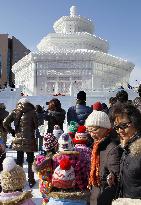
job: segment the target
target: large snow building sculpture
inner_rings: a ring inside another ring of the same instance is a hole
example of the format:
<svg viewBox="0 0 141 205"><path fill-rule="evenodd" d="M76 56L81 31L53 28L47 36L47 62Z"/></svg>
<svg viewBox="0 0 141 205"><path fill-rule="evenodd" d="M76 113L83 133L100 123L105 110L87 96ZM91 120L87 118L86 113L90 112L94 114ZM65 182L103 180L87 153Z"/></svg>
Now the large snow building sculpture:
<svg viewBox="0 0 141 205"><path fill-rule="evenodd" d="M15 75L15 83L16 87L20 85L24 86L24 91L29 95L47 95L60 93L67 95L75 95L80 90L84 90L88 93L93 93L93 91L105 88L109 89L119 86L126 86L130 76L130 74L134 67L132 63L117 57L108 54L109 47L108 42L94 35L94 27L92 21L78 15L77 14L76 7L72 6L70 9L70 16L64 16L55 22L53 26L55 33L50 33L45 37L41 41L37 46L37 52L32 52L23 58L15 64L12 69Z"/></svg>

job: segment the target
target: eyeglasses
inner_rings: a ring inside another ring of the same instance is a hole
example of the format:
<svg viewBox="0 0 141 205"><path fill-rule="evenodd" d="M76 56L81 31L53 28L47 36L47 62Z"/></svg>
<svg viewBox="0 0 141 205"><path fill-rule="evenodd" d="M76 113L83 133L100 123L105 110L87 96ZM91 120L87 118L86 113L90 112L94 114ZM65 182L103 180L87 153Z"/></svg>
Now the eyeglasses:
<svg viewBox="0 0 141 205"><path fill-rule="evenodd" d="M131 121L123 123L122 123L118 125L114 125L115 130L119 130L119 128L123 130L129 127L130 127Z"/></svg>
<svg viewBox="0 0 141 205"><path fill-rule="evenodd" d="M86 129L88 133L89 132L95 132L101 127L97 127L95 128L88 128Z"/></svg>

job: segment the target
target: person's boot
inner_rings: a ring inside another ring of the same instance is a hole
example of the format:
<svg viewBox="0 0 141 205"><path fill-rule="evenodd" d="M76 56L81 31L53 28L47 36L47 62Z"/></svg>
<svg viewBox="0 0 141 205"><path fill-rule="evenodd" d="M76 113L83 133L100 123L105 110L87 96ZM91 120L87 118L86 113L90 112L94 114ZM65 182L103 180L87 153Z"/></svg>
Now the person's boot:
<svg viewBox="0 0 141 205"><path fill-rule="evenodd" d="M35 184L36 182L34 178L34 172L32 170L32 163L28 163L28 177L29 187L32 188Z"/></svg>

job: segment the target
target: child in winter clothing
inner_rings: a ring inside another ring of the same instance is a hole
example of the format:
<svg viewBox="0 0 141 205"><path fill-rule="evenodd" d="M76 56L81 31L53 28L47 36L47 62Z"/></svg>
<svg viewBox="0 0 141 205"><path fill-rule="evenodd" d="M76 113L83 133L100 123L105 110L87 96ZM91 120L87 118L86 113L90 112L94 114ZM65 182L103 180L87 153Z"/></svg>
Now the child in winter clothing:
<svg viewBox="0 0 141 205"><path fill-rule="evenodd" d="M54 127L53 134L58 140L59 138L63 133L63 131L61 130L59 125L55 125Z"/></svg>
<svg viewBox="0 0 141 205"><path fill-rule="evenodd" d="M82 125L83 126L79 126L77 131L75 135L75 139L74 137L73 142L75 145L74 150L80 153L80 159L83 163L83 170L84 168L84 164L86 165L85 169L86 171L84 175L83 176L83 180L85 184L85 188L87 187L88 183L89 174L90 170L91 156L91 149L86 146L88 138L88 132L86 131L86 127Z"/></svg>
<svg viewBox="0 0 141 205"><path fill-rule="evenodd" d="M3 170L1 173L1 181L2 191L0 194L0 205L35 205L31 199L32 197L32 195L30 191L22 191L26 182L26 176L24 171L23 168L18 165L16 165L14 158L10 157L7 157L3 162Z"/></svg>
<svg viewBox="0 0 141 205"><path fill-rule="evenodd" d="M75 133L76 133L78 127L78 123L74 121L70 121L70 126L69 124L68 132L69 136L73 139L75 137Z"/></svg>
<svg viewBox="0 0 141 205"><path fill-rule="evenodd" d="M57 204L66 205L83 205L87 204L86 197L87 199L88 194L86 190L85 184L82 176L85 175L85 171L87 171L83 169L83 165L85 168L85 166L81 160L80 162L80 156L79 152L75 151L74 150L73 144L71 139L69 135L65 133L60 136L60 137L58 141L59 145L58 153L54 155L53 159L54 171L52 179L52 186L56 188L56 190L51 192L49 195L51 197L49 201L48 205L53 205Z"/></svg>
<svg viewBox="0 0 141 205"><path fill-rule="evenodd" d="M55 155L56 150L58 147L58 141L54 135L50 133L46 133L44 136L43 142L43 146L44 152L42 152L42 154L36 156L33 165L33 171L37 173L39 178L39 189L42 195L43 199L43 200L42 204L46 204L48 201L48 194L52 189L52 180L53 168L52 157L54 153Z"/></svg>

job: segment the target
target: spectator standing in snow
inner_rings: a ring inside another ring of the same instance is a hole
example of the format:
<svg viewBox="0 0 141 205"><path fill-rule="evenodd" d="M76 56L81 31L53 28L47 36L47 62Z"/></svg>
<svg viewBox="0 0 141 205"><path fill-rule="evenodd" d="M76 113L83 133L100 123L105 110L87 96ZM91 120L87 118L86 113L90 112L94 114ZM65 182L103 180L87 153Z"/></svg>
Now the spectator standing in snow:
<svg viewBox="0 0 141 205"><path fill-rule="evenodd" d="M92 108L91 108L88 106L86 106L86 93L83 91L79 91L79 93L77 95L76 105L69 108L67 114L67 121L69 125L71 121L75 121L76 122L80 125L84 125L85 123L85 121L89 114L92 112Z"/></svg>
<svg viewBox="0 0 141 205"><path fill-rule="evenodd" d="M141 178L140 174L141 166L141 114L139 110L129 103L125 103L125 104L121 103L114 106L113 112L114 126L120 138L121 144L122 149L123 147L123 154L121 159L120 170L119 191L119 197L128 198L141 199Z"/></svg>
<svg viewBox="0 0 141 205"><path fill-rule="evenodd" d="M28 169L28 175L29 187L33 187L35 183L34 174L32 171L32 164L34 160L34 153L37 149L35 135L35 130L37 129L38 125L37 118L34 105L29 102L27 98L23 98L18 101L16 109L15 109L5 118L4 122L4 126L7 131L13 135L12 148L13 149L17 151L17 164L21 166L23 166L24 160L24 153L25 151L27 155ZM13 121L14 123L15 129L12 129L11 124Z"/></svg>
<svg viewBox="0 0 141 205"><path fill-rule="evenodd" d="M115 139L112 133L111 124L107 114L105 112L99 111L94 110L88 117L86 120L85 125L87 127L87 131L92 135L90 136L94 138L94 143L91 158L91 164L89 182L89 188L91 188L91 190L90 205L111 205L112 201L116 194L117 179L118 179L120 164L120 160L121 154L120 149L118 146L119 142ZM107 177L111 179L110 183L108 182L107 181Z"/></svg>
<svg viewBox="0 0 141 205"><path fill-rule="evenodd" d="M48 108L46 112L46 119L48 122L48 133L52 133L55 125L59 125L62 131L63 129L63 125L65 118L65 114L66 114L65 110L61 108L61 104L59 100L57 98L53 98L53 99L49 101L48 106Z"/></svg>

